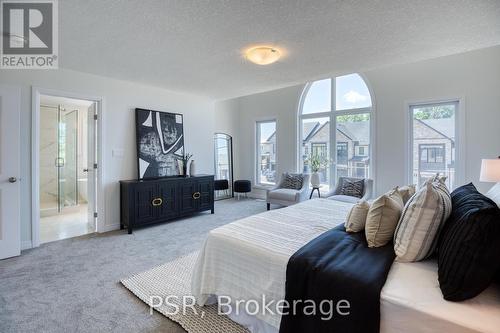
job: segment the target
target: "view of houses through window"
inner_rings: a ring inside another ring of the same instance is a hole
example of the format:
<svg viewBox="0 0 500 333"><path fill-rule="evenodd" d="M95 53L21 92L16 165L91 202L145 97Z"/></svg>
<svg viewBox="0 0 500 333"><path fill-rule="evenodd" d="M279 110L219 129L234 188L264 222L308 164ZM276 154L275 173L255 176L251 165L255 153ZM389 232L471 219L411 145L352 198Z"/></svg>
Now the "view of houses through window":
<svg viewBox="0 0 500 333"><path fill-rule="evenodd" d="M433 176L437 173L447 177L447 184L449 188L453 188L455 183L455 172L456 168L455 164L456 154L456 114L458 106L458 102L420 105L414 105L410 107L411 119L412 137L411 150L412 148L411 161L412 165L411 170L411 178L414 183L420 185L427 179Z"/></svg>
<svg viewBox="0 0 500 333"><path fill-rule="evenodd" d="M327 192L335 184L338 177L347 177L370 178L370 121L372 108L370 93L363 79L357 74L351 74L331 79L327 79L314 82L307 87L302 101L302 105L299 116L300 126L300 161L303 172L308 173L314 172L309 165L309 160L314 157L319 157L323 162L319 172L322 192ZM330 147L336 147L333 151Z"/></svg>
<svg viewBox="0 0 500 333"><path fill-rule="evenodd" d="M261 121L257 122L257 171L257 183L259 184L266 185L275 184L276 180L276 121Z"/></svg>

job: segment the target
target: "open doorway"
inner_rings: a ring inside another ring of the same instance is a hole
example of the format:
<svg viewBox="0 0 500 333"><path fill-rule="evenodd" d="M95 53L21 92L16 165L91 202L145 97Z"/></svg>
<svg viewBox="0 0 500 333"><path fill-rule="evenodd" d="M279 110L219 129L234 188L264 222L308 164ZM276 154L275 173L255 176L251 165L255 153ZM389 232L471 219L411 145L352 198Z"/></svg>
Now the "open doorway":
<svg viewBox="0 0 500 333"><path fill-rule="evenodd" d="M97 101L45 95L41 94L39 100L39 134L38 139L39 183L38 187L39 195L39 243L45 243L95 232L96 192L97 144L96 127Z"/></svg>

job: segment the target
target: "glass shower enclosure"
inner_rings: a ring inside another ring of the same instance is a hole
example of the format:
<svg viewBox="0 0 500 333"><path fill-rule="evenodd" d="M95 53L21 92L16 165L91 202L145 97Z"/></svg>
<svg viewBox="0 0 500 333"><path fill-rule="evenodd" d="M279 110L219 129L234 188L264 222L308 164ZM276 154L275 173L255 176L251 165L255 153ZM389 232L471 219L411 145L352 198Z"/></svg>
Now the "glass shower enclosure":
<svg viewBox="0 0 500 333"><path fill-rule="evenodd" d="M78 110L67 110L60 105L56 106L50 106L42 105L40 109L41 113L40 152L40 207L42 216L47 216L63 212L66 208L78 206Z"/></svg>

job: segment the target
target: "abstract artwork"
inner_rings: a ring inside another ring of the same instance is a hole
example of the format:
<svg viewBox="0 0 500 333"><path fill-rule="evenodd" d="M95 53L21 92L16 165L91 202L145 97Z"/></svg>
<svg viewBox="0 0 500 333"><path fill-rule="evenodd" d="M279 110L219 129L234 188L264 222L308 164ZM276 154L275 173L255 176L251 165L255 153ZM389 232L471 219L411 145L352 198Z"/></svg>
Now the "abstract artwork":
<svg viewBox="0 0 500 333"><path fill-rule="evenodd" d="M184 151L183 118L182 114L177 114L136 108L136 128L137 150L139 179L154 178L179 175L180 171L177 162L177 158L183 156Z"/></svg>

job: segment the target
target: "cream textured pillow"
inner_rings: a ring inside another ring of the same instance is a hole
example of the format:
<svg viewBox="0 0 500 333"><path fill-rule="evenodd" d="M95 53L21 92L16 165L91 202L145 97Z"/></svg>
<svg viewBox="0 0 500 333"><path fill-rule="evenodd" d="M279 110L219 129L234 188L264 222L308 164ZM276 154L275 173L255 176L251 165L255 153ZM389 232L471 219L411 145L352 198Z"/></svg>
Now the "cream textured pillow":
<svg viewBox="0 0 500 333"><path fill-rule="evenodd" d="M346 220L345 227L347 232L352 232L354 233L362 231L365 229L365 225L368 212L370 208L370 204L363 200L354 205L351 209L348 215Z"/></svg>
<svg viewBox="0 0 500 333"><path fill-rule="evenodd" d="M451 197L449 191L444 183L445 179L439 178L433 182L429 182L415 194L405 206L394 236L394 248L398 261L405 262L410 262L419 261L426 258L434 252L440 231L444 223L451 213L452 206Z"/></svg>
<svg viewBox="0 0 500 333"><path fill-rule="evenodd" d="M397 188L375 199L370 208L368 213L365 228L365 232L367 241L369 247L380 247L385 245L392 240L397 225L404 206L402 197Z"/></svg>
<svg viewBox="0 0 500 333"><path fill-rule="evenodd" d="M406 204L411 197L416 193L416 185L412 184L413 185L402 186L404 187L399 187L398 190L402 197L404 205L405 204Z"/></svg>

